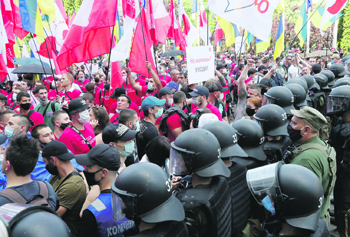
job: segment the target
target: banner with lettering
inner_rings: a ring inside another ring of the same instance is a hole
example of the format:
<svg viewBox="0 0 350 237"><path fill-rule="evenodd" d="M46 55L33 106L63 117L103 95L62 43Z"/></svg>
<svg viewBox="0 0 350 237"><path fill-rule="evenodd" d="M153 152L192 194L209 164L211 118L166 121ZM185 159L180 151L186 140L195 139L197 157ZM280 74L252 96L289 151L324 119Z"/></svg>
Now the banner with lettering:
<svg viewBox="0 0 350 237"><path fill-rule="evenodd" d="M187 55L186 53L187 58L188 70L188 78L189 84L191 84L206 81L209 79L214 78L214 72L215 74L214 67L214 56L213 47L211 46L202 46L200 47L187 47L186 49Z"/></svg>

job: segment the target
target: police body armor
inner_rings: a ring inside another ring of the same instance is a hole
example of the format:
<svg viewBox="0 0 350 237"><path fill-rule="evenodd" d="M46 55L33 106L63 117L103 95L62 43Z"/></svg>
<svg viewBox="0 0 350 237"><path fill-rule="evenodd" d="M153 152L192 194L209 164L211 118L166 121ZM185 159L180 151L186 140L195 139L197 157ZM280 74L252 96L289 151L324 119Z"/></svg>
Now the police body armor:
<svg viewBox="0 0 350 237"><path fill-rule="evenodd" d="M251 194L248 187L246 179L246 175L247 171L246 167L240 165L232 161L232 165L229 169L231 173L231 176L227 178L228 183L231 191L232 207L232 236L243 230L246 227L251 210Z"/></svg>
<svg viewBox="0 0 350 237"><path fill-rule="evenodd" d="M168 222L158 223L156 227L155 228L146 230L131 236L140 237L188 237L189 235L184 221L180 221L182 222Z"/></svg>
<svg viewBox="0 0 350 237"><path fill-rule="evenodd" d="M327 115L327 97L325 92L316 92L318 93L314 93L311 95L310 96L312 107L316 109L325 116Z"/></svg>
<svg viewBox="0 0 350 237"><path fill-rule="evenodd" d="M231 236L231 228L232 220L231 195L228 183L224 177L213 177L212 182L209 187L201 188L191 188L183 190L177 193L177 198L183 203L186 215L185 220L190 236L200 236L223 237L227 237ZM207 219L205 233L199 234L201 230L200 226L201 222L199 219L201 213L205 213L205 218Z"/></svg>
<svg viewBox="0 0 350 237"><path fill-rule="evenodd" d="M281 140L277 140L267 141L263 143L263 148L264 152L267 157L267 159L270 164L275 163L282 160L283 156L284 153L287 149L292 143L292 142L288 136L286 136Z"/></svg>
<svg viewBox="0 0 350 237"><path fill-rule="evenodd" d="M162 117L159 129L163 132L163 135L167 137L168 135L168 127L166 123L167 122L167 118L174 114L178 114L179 115L181 119L181 123L184 128L184 130L188 130L190 128L190 124L189 117L178 105L175 105L166 110Z"/></svg>

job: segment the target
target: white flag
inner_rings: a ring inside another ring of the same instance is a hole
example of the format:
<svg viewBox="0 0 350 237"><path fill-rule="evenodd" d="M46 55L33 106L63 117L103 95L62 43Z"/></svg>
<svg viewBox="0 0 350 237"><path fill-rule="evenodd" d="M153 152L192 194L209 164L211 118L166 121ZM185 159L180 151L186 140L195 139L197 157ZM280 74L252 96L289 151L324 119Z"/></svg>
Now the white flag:
<svg viewBox="0 0 350 237"><path fill-rule="evenodd" d="M349 1L345 0L327 0L326 7L325 5L325 10L323 14L321 23L320 28L322 31L323 26L336 15L345 8L346 4Z"/></svg>
<svg viewBox="0 0 350 237"><path fill-rule="evenodd" d="M30 55L27 49L27 47L24 41L23 40L22 51L22 57L25 58L30 58Z"/></svg>

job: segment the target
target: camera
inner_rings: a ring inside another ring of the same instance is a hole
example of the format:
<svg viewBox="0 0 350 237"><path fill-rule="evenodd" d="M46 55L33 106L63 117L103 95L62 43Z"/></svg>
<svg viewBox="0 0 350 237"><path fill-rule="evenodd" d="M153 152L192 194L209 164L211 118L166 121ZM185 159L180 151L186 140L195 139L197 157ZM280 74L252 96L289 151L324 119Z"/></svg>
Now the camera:
<svg viewBox="0 0 350 237"><path fill-rule="evenodd" d="M195 115L194 113L190 113L189 116L189 120L192 121L193 121L193 126L194 128L198 128L198 126L199 120L202 114L204 114L205 110L204 112L204 109L197 109Z"/></svg>

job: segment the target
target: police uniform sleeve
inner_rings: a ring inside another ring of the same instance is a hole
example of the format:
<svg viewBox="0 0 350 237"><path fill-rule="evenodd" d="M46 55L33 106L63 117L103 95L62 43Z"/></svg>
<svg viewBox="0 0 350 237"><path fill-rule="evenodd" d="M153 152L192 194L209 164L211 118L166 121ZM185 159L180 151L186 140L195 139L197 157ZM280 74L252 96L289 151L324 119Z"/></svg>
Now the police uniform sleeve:
<svg viewBox="0 0 350 237"><path fill-rule="evenodd" d="M94 237L98 236L98 231L96 219L92 212L90 210L86 209L83 212L82 216L81 223L80 237Z"/></svg>

